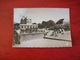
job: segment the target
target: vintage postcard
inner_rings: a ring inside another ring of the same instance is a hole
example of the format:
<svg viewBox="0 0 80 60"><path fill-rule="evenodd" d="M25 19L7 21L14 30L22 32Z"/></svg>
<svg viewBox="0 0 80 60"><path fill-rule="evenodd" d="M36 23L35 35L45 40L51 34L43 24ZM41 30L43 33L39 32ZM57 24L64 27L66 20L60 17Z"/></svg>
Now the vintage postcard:
<svg viewBox="0 0 80 60"><path fill-rule="evenodd" d="M42 48L46 48L61 47L72 47L71 33L70 26L70 12L69 8L14 8L14 16L13 14L14 18L13 16L14 20L13 18L14 22L14 35L12 45L12 47L16 47L23 48L21 47L25 48L23 47L30 48L38 48L36 47Z"/></svg>

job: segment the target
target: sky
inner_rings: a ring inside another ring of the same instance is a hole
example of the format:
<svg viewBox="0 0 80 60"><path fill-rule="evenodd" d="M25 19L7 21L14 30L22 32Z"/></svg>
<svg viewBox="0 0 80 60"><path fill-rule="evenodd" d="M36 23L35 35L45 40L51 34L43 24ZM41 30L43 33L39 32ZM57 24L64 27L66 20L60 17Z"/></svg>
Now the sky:
<svg viewBox="0 0 80 60"><path fill-rule="evenodd" d="M20 23L21 18L24 16L28 18L28 19L32 19L32 23L41 23L43 21L54 20L52 21L56 22L60 19L64 18L64 22L68 22L70 20L69 9L70 8L14 8L14 22L19 23Z"/></svg>

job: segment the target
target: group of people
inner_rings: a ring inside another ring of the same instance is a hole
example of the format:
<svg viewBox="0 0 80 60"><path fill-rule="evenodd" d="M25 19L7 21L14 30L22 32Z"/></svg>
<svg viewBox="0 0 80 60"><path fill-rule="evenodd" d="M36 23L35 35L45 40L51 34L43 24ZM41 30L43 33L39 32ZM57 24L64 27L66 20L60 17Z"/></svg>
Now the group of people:
<svg viewBox="0 0 80 60"><path fill-rule="evenodd" d="M64 32L65 31L64 28L60 27L59 28L58 27L54 27L54 29L53 30L49 30L49 31L45 32L45 34L44 34L45 37L47 35L49 34L50 36L55 36L56 37L58 36L58 34L64 34ZM50 33L50 34L49 33Z"/></svg>

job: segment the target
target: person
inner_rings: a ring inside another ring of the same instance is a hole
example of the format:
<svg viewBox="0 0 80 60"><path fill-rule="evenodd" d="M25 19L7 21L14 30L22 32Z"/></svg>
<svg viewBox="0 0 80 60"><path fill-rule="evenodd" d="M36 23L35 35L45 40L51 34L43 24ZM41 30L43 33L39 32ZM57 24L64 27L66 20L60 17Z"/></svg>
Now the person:
<svg viewBox="0 0 80 60"><path fill-rule="evenodd" d="M16 30L14 30L14 36L13 45L18 44L20 44L20 37L18 33L17 34Z"/></svg>

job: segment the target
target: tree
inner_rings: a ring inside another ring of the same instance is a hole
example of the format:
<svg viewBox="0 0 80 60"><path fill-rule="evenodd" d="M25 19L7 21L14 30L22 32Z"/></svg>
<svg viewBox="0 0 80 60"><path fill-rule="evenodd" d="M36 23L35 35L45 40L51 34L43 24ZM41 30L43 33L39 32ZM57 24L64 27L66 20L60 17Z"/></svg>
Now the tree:
<svg viewBox="0 0 80 60"><path fill-rule="evenodd" d="M42 26L43 28L47 27L47 22L46 21L42 21Z"/></svg>
<svg viewBox="0 0 80 60"><path fill-rule="evenodd" d="M42 24L39 23L38 26L38 28L42 28Z"/></svg>
<svg viewBox="0 0 80 60"><path fill-rule="evenodd" d="M50 27L54 27L55 26L55 22L51 20L50 20L48 21L47 22L47 27L49 28Z"/></svg>
<svg viewBox="0 0 80 60"><path fill-rule="evenodd" d="M65 22L64 27L65 30L70 30L70 23L69 22Z"/></svg>
<svg viewBox="0 0 80 60"><path fill-rule="evenodd" d="M51 20L47 21L41 21L43 22L38 24L38 28L50 28L55 26L55 22Z"/></svg>

